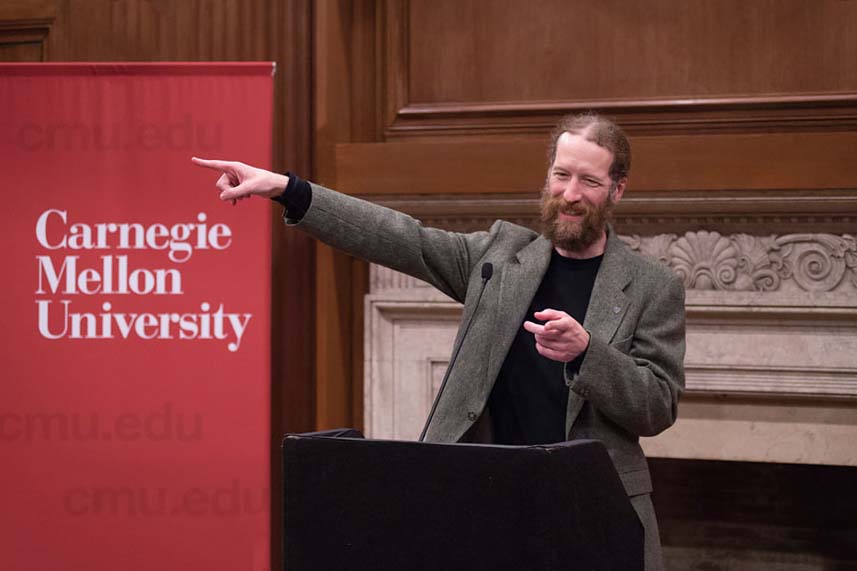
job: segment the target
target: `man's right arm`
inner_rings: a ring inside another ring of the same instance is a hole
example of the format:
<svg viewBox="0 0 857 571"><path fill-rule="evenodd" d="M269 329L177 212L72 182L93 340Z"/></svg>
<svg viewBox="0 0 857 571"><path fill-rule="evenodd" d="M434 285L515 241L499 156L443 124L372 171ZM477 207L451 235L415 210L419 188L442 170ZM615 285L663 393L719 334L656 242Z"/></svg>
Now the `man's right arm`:
<svg viewBox="0 0 857 571"><path fill-rule="evenodd" d="M236 162L194 159L194 164L222 172L216 184L222 200L236 202L251 196L270 197L286 207L286 223L297 227L327 244L355 256L416 277L433 285L454 299L463 301L475 267L493 239L494 233L482 232L462 234L426 227L408 215L306 182L293 175L281 175Z"/></svg>
<svg viewBox="0 0 857 571"><path fill-rule="evenodd" d="M311 187L311 206L299 222L295 223L288 212L286 221L328 245L357 257L415 277L427 282L457 301L463 301L481 259L496 236L495 232L457 233L424 226L409 215L310 183Z"/></svg>

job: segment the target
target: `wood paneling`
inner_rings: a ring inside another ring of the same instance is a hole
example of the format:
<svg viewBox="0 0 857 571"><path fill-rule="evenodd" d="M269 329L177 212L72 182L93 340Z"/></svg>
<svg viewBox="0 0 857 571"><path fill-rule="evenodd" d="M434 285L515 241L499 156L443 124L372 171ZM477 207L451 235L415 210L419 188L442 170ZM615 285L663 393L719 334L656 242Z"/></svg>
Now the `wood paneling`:
<svg viewBox="0 0 857 571"><path fill-rule="evenodd" d="M20 19L0 20L0 61L11 62L36 62L47 61L47 40L53 20L52 18L42 18L38 19Z"/></svg>
<svg viewBox="0 0 857 571"><path fill-rule="evenodd" d="M680 98L691 99L744 95L857 92L857 3L839 0L648 0L644 2L567 0L493 0L408 0L407 5L409 103L565 101Z"/></svg>
<svg viewBox="0 0 857 571"><path fill-rule="evenodd" d="M651 135L729 133L759 133L783 131L857 130L857 94L846 93L818 95L750 96L706 99L608 100L574 100L528 103L487 103L413 104L395 108L390 114L392 118L385 132L388 139L405 139L413 141L486 140L500 136L525 136L548 132L564 114L596 111L611 116L631 135Z"/></svg>
<svg viewBox="0 0 857 571"><path fill-rule="evenodd" d="M450 194L517 193L541 189L547 167L544 141L511 141L503 140L487 144L478 142L422 143L413 142L361 143L338 145L336 152L336 167L338 190L351 194Z"/></svg>
<svg viewBox="0 0 857 571"><path fill-rule="evenodd" d="M338 186L336 147L338 143L374 141L379 138L382 127L379 95L383 87L384 76L377 73L379 50L383 40L377 23L383 16L373 0L331 0L318 3L315 15L315 153L316 161L315 180L334 187ZM367 290L367 268L365 264L319 244L316 254L316 281L318 301L316 305L317 340L316 371L317 392L316 415L319 428L351 426L362 428L362 298Z"/></svg>
<svg viewBox="0 0 857 571"><path fill-rule="evenodd" d="M0 59L19 61L239 61L243 60L276 61L273 166L278 171L292 170L307 176L312 172L312 77L312 36L313 4L308 0L80 0L5 0L0 6ZM315 251L312 239L283 227L280 207L272 205L273 229L272 290L272 396L271 455L272 477L272 569L281 568L280 472L280 444L282 433L313 430L315 426L315 311Z"/></svg>
<svg viewBox="0 0 857 571"><path fill-rule="evenodd" d="M633 160L630 191L659 191L797 189L811 190L857 188L857 162L852 160L857 138L856 132L739 134L632 137ZM336 156L336 173L339 190L354 194L463 194L536 192L542 187L547 167L545 151L547 138L539 139L499 139L494 142L456 142L448 143L394 142L338 145Z"/></svg>
<svg viewBox="0 0 857 571"><path fill-rule="evenodd" d="M561 114L583 109L602 109L621 116L623 123L637 133L798 128L857 126L857 42L857 3L839 0L767 0L749 3L738 0L649 0L645 2L541 0L535 2L462 0L388 0L387 5L388 137L458 136L465 134L537 133L554 123Z"/></svg>

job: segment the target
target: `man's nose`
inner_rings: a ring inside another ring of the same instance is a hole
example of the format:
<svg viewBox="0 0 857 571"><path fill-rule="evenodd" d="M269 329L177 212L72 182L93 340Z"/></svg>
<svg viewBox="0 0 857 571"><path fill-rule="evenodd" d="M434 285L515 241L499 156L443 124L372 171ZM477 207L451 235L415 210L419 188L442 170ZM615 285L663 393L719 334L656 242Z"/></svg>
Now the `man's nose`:
<svg viewBox="0 0 857 571"><path fill-rule="evenodd" d="M571 176L566 183L562 195L567 202L573 203L578 201L581 197L581 188L579 179L575 176Z"/></svg>

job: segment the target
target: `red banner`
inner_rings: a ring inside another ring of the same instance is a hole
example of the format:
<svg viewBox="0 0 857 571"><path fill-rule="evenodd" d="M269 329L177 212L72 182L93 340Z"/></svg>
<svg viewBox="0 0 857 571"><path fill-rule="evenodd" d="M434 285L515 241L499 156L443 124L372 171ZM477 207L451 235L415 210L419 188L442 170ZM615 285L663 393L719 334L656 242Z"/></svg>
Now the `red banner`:
<svg viewBox="0 0 857 571"><path fill-rule="evenodd" d="M5 291L2 300L2 383L0 387L0 448L4 467L0 474L0 570L264 570L269 568L270 206L257 200L236 209L219 201L209 173L190 164L191 155L236 158L262 167L271 163L272 69L272 64L0 64L0 143L4 204L2 212Z"/></svg>

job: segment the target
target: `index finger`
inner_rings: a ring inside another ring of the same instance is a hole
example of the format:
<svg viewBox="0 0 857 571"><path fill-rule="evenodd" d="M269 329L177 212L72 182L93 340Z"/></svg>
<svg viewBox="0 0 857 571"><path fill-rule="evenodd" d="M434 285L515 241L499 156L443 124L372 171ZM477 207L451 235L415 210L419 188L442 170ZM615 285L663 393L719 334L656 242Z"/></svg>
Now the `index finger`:
<svg viewBox="0 0 857 571"><path fill-rule="evenodd" d="M544 334L544 326L530 321L524 321L523 328L527 331L534 334Z"/></svg>
<svg viewBox="0 0 857 571"><path fill-rule="evenodd" d="M548 308L540 311L535 312L534 315L535 318L543 321L552 321L568 317L568 313L561 311Z"/></svg>
<svg viewBox="0 0 857 571"><path fill-rule="evenodd" d="M192 157L192 162L198 166L211 169L213 170L224 171L228 170L234 166L234 163L230 161L203 159L202 158Z"/></svg>

